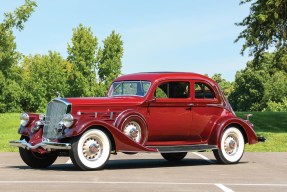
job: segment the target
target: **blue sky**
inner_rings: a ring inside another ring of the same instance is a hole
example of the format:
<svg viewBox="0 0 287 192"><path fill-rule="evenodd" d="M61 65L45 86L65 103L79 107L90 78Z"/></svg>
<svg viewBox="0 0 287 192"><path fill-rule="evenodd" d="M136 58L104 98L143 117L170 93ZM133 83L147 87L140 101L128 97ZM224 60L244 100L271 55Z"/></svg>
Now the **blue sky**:
<svg viewBox="0 0 287 192"><path fill-rule="evenodd" d="M240 50L243 42L234 43L234 41L243 28L237 27L234 23L239 22L249 14L249 5L239 5L239 0L126 0L107 0L103 1L93 0L36 0L38 6L35 11L25 25L25 29L21 32L15 31L17 49L24 54L45 54L50 50L60 52L62 56L67 57L67 45L70 41L72 36L72 29L77 27L81 23L87 27L91 27L100 44L113 30L121 34L124 45L124 51L122 72L125 74L130 73L148 71L182 71L213 75L220 72L225 79L233 81L236 71L244 68L249 58L247 54L240 56ZM0 0L0 21L2 21L4 12L11 11L23 4L25 0Z"/></svg>

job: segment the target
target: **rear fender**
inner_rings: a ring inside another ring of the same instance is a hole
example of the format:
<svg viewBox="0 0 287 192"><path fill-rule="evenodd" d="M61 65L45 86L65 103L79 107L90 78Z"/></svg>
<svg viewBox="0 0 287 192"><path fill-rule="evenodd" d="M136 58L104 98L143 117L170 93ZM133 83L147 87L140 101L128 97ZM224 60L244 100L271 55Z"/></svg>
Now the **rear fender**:
<svg viewBox="0 0 287 192"><path fill-rule="evenodd" d="M235 126L239 128L243 133L247 140L247 143L252 144L254 144L258 142L257 136L255 132L251 126L245 121L236 117L232 117L226 116L227 117L223 117L216 122L209 138L208 143L210 145L216 145L219 147L220 147L220 143L221 137L225 129L229 127L230 126Z"/></svg>

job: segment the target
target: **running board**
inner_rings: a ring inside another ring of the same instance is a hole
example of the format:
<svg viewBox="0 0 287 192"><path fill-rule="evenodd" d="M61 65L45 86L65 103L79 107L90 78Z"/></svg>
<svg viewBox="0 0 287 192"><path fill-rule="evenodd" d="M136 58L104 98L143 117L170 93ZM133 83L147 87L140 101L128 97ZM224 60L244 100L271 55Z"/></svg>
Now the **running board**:
<svg viewBox="0 0 287 192"><path fill-rule="evenodd" d="M197 151L202 151L214 149L217 149L217 146L215 145L210 145L203 144L199 145L189 145L171 146L147 146L147 148L154 148L158 150L158 152L163 153L176 152L180 152Z"/></svg>

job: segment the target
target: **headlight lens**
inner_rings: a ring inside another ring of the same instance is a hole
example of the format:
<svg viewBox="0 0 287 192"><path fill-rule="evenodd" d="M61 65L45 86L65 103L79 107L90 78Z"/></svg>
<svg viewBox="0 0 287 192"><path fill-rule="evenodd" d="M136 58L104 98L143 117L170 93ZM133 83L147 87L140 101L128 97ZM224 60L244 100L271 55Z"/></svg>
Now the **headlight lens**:
<svg viewBox="0 0 287 192"><path fill-rule="evenodd" d="M73 124L73 116L70 114L65 114L62 123L63 121L63 125L68 128L72 126Z"/></svg>
<svg viewBox="0 0 287 192"><path fill-rule="evenodd" d="M20 123L22 126L26 126L29 122L29 115L27 113L23 113L20 118Z"/></svg>

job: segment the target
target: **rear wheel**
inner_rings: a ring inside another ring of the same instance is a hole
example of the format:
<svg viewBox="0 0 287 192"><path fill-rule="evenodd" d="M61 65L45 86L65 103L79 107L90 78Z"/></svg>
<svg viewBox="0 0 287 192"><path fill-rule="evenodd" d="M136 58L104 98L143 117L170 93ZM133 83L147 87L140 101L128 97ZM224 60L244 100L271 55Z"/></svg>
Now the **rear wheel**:
<svg viewBox="0 0 287 192"><path fill-rule="evenodd" d="M230 127L225 130L221 138L220 143L220 149L214 150L213 151L215 157L219 163L230 164L234 164L239 162L243 155L245 145L244 138L241 131L238 128L234 127Z"/></svg>
<svg viewBox="0 0 287 192"><path fill-rule="evenodd" d="M39 154L41 153L34 152L30 150L27 150L23 148L19 148L19 152L22 159L27 165L33 168L44 168L48 167L53 164L56 160L57 159L57 155L53 153ZM28 143L29 139L29 138L25 136L21 136L20 140L25 139Z"/></svg>
<svg viewBox="0 0 287 192"><path fill-rule="evenodd" d="M187 152L178 152L176 153L161 153L162 156L165 160L170 161L179 161L183 159L187 154Z"/></svg>
<svg viewBox="0 0 287 192"><path fill-rule="evenodd" d="M82 135L82 136L75 139L72 143L72 148L70 151L70 156L73 163L75 165L81 169L84 170L97 170L103 168L103 167L108 160L110 156L111 148L111 143L109 138L106 133L101 130L97 129L92 129L87 131Z"/></svg>

